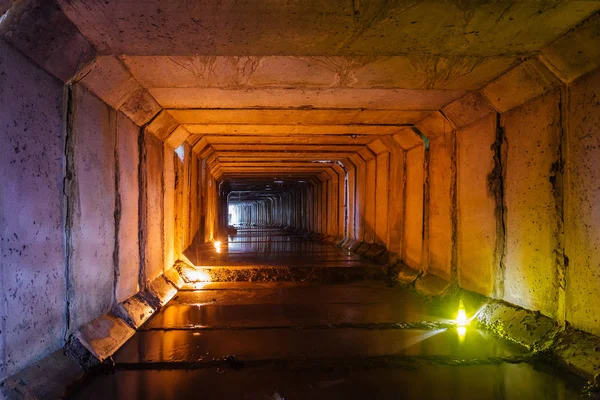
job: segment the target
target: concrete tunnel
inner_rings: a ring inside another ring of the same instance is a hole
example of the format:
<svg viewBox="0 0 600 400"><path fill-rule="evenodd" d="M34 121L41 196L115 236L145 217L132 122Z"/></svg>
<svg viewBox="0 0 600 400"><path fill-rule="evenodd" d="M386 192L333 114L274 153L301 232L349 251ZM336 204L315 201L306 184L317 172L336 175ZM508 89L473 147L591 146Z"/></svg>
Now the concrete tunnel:
<svg viewBox="0 0 600 400"><path fill-rule="evenodd" d="M167 352L206 335L207 354L229 335L240 335L239 343L271 326L272 320L210 336L254 315L249 311L224 325L229 311L256 287L271 290L265 319L286 316L288 294L303 304L289 314L307 310L301 325L276 327L298 339L257 338L255 343L294 343L293 349L318 347L325 336L301 334L307 325L331 337L319 363L302 353L308 375L347 356L347 363L401 359L399 349L374 351L405 339L377 339L378 347L363 335L406 335L421 329L438 339L454 329L456 309L464 306L470 318L469 331L520 347L516 354L436 354L439 380L451 363L450 358L503 365L472 381L504 383L505 391L489 393L483 398L509 398L517 375L552 386L547 398L569 398L585 389L564 389L563 372L588 381L587 394L600 393L600 186L600 2L590 1L336 1L250 2L231 0L214 3L178 1L4 0L0 2L0 117L4 142L0 159L1 261L0 389L6 398L94 398L84 387L98 370L114 372L96 379L111 395L98 391L100 398L185 398L185 393L243 395L242 383L259 386L250 366L268 359L229 350L203 365L200 360L126 359L145 334L195 329L196 337L147 341ZM374 396L382 399L398 388L441 383L404 372L391 376L389 364L383 372L330 378L335 387L312 385L335 399L345 392L367 398L365 375L390 391ZM357 306L343 322L320 319L319 313L341 300ZM424 314L413 321L398 313L417 295L420 313L443 304L454 314ZM538 357L562 371L555 374L526 369ZM296 389L281 370L274 367L263 374ZM119 374L147 374L118 389ZM194 321L204 311L220 329ZM445 398L437 392L414 392L412 398ZM185 315L193 320L185 328L168 327ZM187 374L218 370L216 375L168 375L184 368ZM386 305L387 318L370 309L374 303ZM477 398L457 390L455 398ZM244 363L243 372L224 372ZM521 387L516 393L543 393ZM360 337L350 346L350 330Z"/></svg>

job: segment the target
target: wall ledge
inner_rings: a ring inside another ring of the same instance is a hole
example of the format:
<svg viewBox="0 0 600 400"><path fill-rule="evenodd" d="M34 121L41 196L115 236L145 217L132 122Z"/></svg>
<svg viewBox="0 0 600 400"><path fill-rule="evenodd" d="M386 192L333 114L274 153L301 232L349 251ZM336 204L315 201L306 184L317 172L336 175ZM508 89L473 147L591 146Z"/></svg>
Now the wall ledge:
<svg viewBox="0 0 600 400"><path fill-rule="evenodd" d="M65 346L4 380L0 385L0 398L11 400L22 399L38 399L63 398L76 383L84 378L86 371L111 363L111 358L116 352L152 314L158 310L178 292L177 282L184 282L176 268L171 268L150 283L148 290L138 293L115 306L112 311L99 317L83 326L70 338ZM154 305L146 299L153 298Z"/></svg>
<svg viewBox="0 0 600 400"><path fill-rule="evenodd" d="M597 380L600 375L600 338L591 334L574 329L569 326L563 327L556 321L537 312L521 308L502 301L490 300L476 315L474 321L478 326L489 330L499 337L518 343L533 352L541 355L576 374L590 380Z"/></svg>

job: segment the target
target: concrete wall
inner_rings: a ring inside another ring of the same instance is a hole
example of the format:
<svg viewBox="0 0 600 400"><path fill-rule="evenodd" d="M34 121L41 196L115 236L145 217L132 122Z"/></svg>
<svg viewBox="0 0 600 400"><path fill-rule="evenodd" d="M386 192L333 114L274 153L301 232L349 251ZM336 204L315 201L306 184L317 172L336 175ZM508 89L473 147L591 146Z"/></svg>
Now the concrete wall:
<svg viewBox="0 0 600 400"><path fill-rule="evenodd" d="M418 146L406 152L405 161L405 193L404 216L403 251L403 261L409 266L415 269L421 269L423 221L423 196L424 174L424 150L423 146Z"/></svg>
<svg viewBox="0 0 600 400"><path fill-rule="evenodd" d="M143 172L144 176L142 188L142 219L141 223L143 231L144 275L145 282L151 281L157 277L163 272L164 262L163 186L164 150L164 143L148 132L144 132L144 139Z"/></svg>
<svg viewBox="0 0 600 400"><path fill-rule="evenodd" d="M390 153L390 180L388 232L387 247L389 251L400 254L402 250L402 243L404 216L403 210L404 196L404 152L396 145L392 143L392 147Z"/></svg>
<svg viewBox="0 0 600 400"><path fill-rule="evenodd" d="M388 222L390 217L388 208L389 204L390 169L390 152L384 151L376 156L377 167L376 192L376 208L375 212L376 222L375 226L376 230L376 243L384 245L387 245Z"/></svg>
<svg viewBox="0 0 600 400"><path fill-rule="evenodd" d="M428 238L429 244L428 249L428 271L449 281L451 273L452 249L453 245L452 240L452 189L454 169L453 163L455 132L449 131L434 137L430 137L429 190Z"/></svg>
<svg viewBox="0 0 600 400"><path fill-rule="evenodd" d="M183 186L184 166L184 162L179 156L175 160L175 174L174 178L175 188L175 224L174 228L175 252L180 255L187 248L184 243L183 240L185 225L184 227L185 221L183 217ZM168 178L164 181L167 182Z"/></svg>
<svg viewBox="0 0 600 400"><path fill-rule="evenodd" d="M173 149L165 143L164 148L164 215L164 264L163 266L165 270L171 268L180 255L176 250L175 245L175 216L176 208L175 185L175 169L178 158Z"/></svg>
<svg viewBox="0 0 600 400"><path fill-rule="evenodd" d="M556 207L552 183L553 169L559 161L560 135L560 90L554 90L504 114L502 119L507 142L507 154L505 170L506 244L504 282L504 299L525 308L538 310L547 315L555 318L558 305L556 252L558 241Z"/></svg>
<svg viewBox="0 0 600 400"><path fill-rule="evenodd" d="M116 112L81 86L76 84L73 88L73 123L71 129L72 148L68 149L73 159L72 165L73 183L69 192L69 217L70 247L69 278L70 284L69 297L70 329L75 330L84 324L109 311L113 303L114 289L114 266L113 255L115 243L115 150Z"/></svg>
<svg viewBox="0 0 600 400"><path fill-rule="evenodd" d="M569 132L567 159L568 184L567 189L567 205L565 209L565 248L568 259L566 282L566 319L576 327L600 336L600 309L596 306L600 300L600 184L600 110L600 69L582 77L573 83L570 89L568 122Z"/></svg>
<svg viewBox="0 0 600 400"><path fill-rule="evenodd" d="M495 201L488 184L488 178L494 168L492 145L496 138L496 114L491 114L457 131L457 238L458 282L463 288L489 296L493 294L494 274L498 261L495 255L496 238Z"/></svg>
<svg viewBox="0 0 600 400"><path fill-rule="evenodd" d="M118 228L118 257L116 291L116 301L121 302L135 294L139 289L140 258L139 249L139 179L138 175L139 167L139 127L120 112L117 117L117 142L118 188L119 219Z"/></svg>
<svg viewBox="0 0 600 400"><path fill-rule="evenodd" d="M0 290L0 380L62 346L66 325L65 303L66 285L64 265L64 235L62 182L64 174L63 86L59 81L40 69L0 39L0 124L3 141L0 152Z"/></svg>
<svg viewBox="0 0 600 400"><path fill-rule="evenodd" d="M116 111L79 84L74 84L71 91L1 40L0 45L0 122L4 128L5 143L0 161L2 168L0 199L1 219L0 328L0 381L64 345L65 338L83 325L108 312L116 304L134 295L140 288L139 204L141 183L147 214L143 214L147 242L142 251L147 265L144 275L148 280L158 276L166 265L173 265L175 254L173 246L164 246L163 230L168 232L173 220L164 221L162 213L164 196L175 206L174 185L174 166L164 163L162 142L151 136L145 137L143 177L140 183L139 127L122 113ZM163 179L167 179L168 189L163 191Z"/></svg>

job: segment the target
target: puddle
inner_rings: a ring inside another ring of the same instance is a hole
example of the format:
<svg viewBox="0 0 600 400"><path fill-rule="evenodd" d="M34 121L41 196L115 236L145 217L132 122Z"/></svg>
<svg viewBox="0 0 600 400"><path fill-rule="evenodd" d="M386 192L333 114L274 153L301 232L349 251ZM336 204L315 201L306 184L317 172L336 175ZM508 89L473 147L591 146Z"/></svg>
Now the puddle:
<svg viewBox="0 0 600 400"><path fill-rule="evenodd" d="M70 399L149 399L294 399L464 399L468 400L483 399L553 399L560 400L579 399L585 381L572 375L559 376L527 364L512 364L504 363L499 365L461 366L428 365L412 369L353 369L350 365L346 368L301 368L269 366L248 368L239 370L213 368L193 370L119 370L112 374L92 377L82 389L72 395Z"/></svg>

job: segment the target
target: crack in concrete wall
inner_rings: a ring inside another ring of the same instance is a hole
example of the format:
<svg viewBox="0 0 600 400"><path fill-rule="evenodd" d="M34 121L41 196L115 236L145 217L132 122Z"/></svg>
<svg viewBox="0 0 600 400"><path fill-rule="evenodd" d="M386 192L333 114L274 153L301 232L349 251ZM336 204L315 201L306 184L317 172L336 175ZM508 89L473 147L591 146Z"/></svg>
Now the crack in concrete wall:
<svg viewBox="0 0 600 400"><path fill-rule="evenodd" d="M450 201L451 227L451 250L450 281L451 285L455 286L458 285L458 166L457 162L458 148L457 132L455 129L451 135L451 157L450 161L451 165Z"/></svg>
<svg viewBox="0 0 600 400"><path fill-rule="evenodd" d="M494 164L494 168L488 176L488 190L494 199L495 205L496 231L496 240L494 256L494 288L493 293L496 298L503 298L504 294L505 261L506 235L506 206L504 192L504 186L506 158L506 137L504 129L501 124L501 113L496 113L496 139L492 146Z"/></svg>
<svg viewBox="0 0 600 400"><path fill-rule="evenodd" d="M65 148L64 152L66 161L64 182L63 185L63 194L65 198L65 229L64 233L65 237L65 267L66 289L66 300L65 304L66 324L65 341L71 333L75 330L71 325L71 304L70 300L73 293L71 272L73 251L72 237L73 219L73 204L78 202L77 192L75 189L77 185L77 179L75 171L74 152L74 146L73 121L74 115L73 86L70 84L66 86L65 131Z"/></svg>
<svg viewBox="0 0 600 400"><path fill-rule="evenodd" d="M145 176L146 160L146 152L144 128L140 128L139 132L138 141L139 158L138 171L139 193L138 207L139 247L140 267L139 272L138 283L140 291L145 290L147 281L146 276L146 256L145 258L146 235L147 193L146 187L147 180Z"/></svg>
<svg viewBox="0 0 600 400"><path fill-rule="evenodd" d="M119 155L118 151L119 145L119 133L118 117L112 113L110 115L115 117L114 122L110 124L111 128L114 124L115 139L114 154L115 163L114 174L115 196L115 202L114 219L115 229L113 257L113 266L114 270L113 283L113 307L118 303L117 296L117 288L119 281L120 274L119 255L119 236L121 216L121 199L119 178L121 173Z"/></svg>
<svg viewBox="0 0 600 400"><path fill-rule="evenodd" d="M569 90L568 85L564 84L561 87L561 97L559 102L560 134L558 145L558 158L552 165L550 173L550 181L552 185L552 192L555 203L555 210L557 227L555 233L556 248L555 251L555 260L557 271L557 283L558 295L557 314L556 316L559 323L564 324L566 317L566 269L568 265L568 258L565 253L565 219L566 189L565 162L568 146L568 138Z"/></svg>
<svg viewBox="0 0 600 400"><path fill-rule="evenodd" d="M429 225L430 211L430 182L429 184L430 176L430 149L428 145L424 149L423 169L424 167L423 192L423 202L422 225L422 245L421 268L422 272L427 272L429 269L429 233L430 229Z"/></svg>

